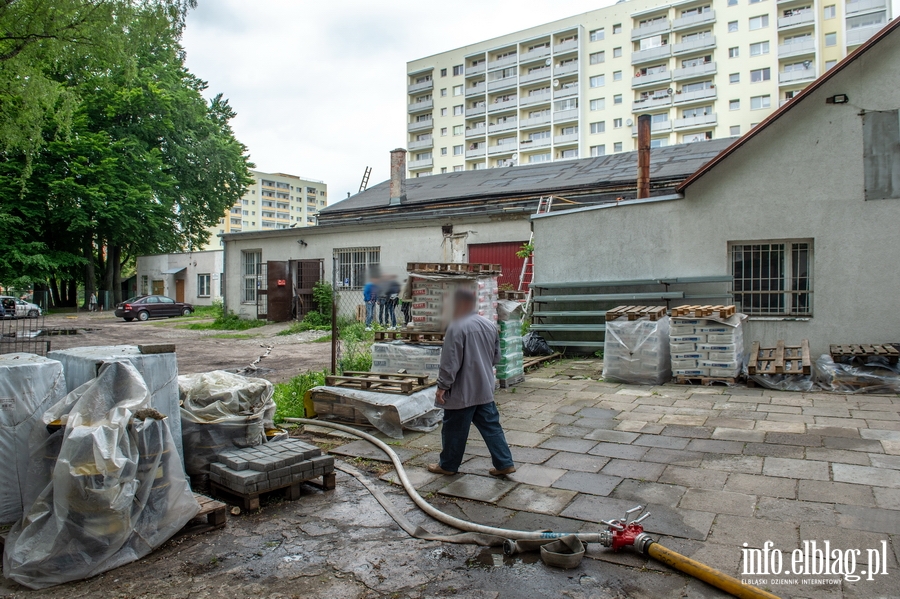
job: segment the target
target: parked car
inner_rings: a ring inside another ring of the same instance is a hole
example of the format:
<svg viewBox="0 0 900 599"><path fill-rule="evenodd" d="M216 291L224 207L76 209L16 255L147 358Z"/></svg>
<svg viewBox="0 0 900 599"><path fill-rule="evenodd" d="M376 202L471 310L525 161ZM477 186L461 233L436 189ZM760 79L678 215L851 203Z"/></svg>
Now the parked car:
<svg viewBox="0 0 900 599"><path fill-rule="evenodd" d="M38 305L10 296L0 296L0 302L3 302L6 312L6 318L37 318L41 315L42 311Z"/></svg>
<svg viewBox="0 0 900 599"><path fill-rule="evenodd" d="M115 316L122 318L128 323L136 319L144 322L150 318L183 316L190 316L194 310L193 305L182 302L177 302L171 298L159 295L144 295L131 298L117 305L115 311Z"/></svg>

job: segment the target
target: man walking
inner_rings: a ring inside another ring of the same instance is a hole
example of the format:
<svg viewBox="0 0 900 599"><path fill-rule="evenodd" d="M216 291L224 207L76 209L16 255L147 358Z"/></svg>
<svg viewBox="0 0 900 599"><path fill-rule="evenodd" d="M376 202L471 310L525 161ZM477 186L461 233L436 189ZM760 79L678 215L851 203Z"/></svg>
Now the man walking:
<svg viewBox="0 0 900 599"><path fill-rule="evenodd" d="M365 307L365 326L367 330L370 330L375 314L375 308L378 291L378 284L373 280L369 280L365 285L363 289L363 296Z"/></svg>
<svg viewBox="0 0 900 599"><path fill-rule="evenodd" d="M446 475L457 473L464 456L470 425L474 424L484 440L491 455L493 466L488 472L494 476L503 476L516 471L511 453L499 420L499 414L494 399L494 381L493 366L499 362L500 354L498 330L495 323L475 313L476 297L471 291L459 290L454 295L454 317L445 334L436 393L436 406L444 408L440 462L428 466L429 472Z"/></svg>

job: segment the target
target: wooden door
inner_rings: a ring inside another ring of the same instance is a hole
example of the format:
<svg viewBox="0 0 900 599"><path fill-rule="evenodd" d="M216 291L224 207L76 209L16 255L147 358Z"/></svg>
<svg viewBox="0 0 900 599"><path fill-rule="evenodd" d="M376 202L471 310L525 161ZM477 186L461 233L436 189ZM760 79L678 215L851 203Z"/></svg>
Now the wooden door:
<svg viewBox="0 0 900 599"><path fill-rule="evenodd" d="M289 266L288 261L267 261L266 274L267 283L266 287L267 303L267 320L277 322L287 321L291 319L292 295Z"/></svg>
<svg viewBox="0 0 900 599"><path fill-rule="evenodd" d="M175 279L175 301L184 303L185 299L185 281L182 279Z"/></svg>
<svg viewBox="0 0 900 599"><path fill-rule="evenodd" d="M295 306L294 310L296 319L301 320L308 312L318 309L313 296L313 288L318 282L322 280L324 264L322 259L312 259L310 260L300 260L295 262L294 267L295 276L294 285L294 298Z"/></svg>

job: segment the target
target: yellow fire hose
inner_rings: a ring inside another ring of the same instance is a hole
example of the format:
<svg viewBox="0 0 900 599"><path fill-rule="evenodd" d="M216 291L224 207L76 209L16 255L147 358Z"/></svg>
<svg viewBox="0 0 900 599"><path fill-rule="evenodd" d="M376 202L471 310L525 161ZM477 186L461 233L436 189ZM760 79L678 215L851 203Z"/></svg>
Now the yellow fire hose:
<svg viewBox="0 0 900 599"><path fill-rule="evenodd" d="M616 520L602 523L609 525L609 530L598 533L574 533L582 542L596 542L616 550L625 546L631 546L641 552L671 567L698 579L740 599L779 599L776 595L743 583L739 580L660 545L644 533L639 521L644 519L649 513L637 520L628 522L628 513L624 521ZM330 428L351 434L369 442L383 451L392 462L402 486L414 503L428 515L459 530L478 534L474 536L460 535L453 537L440 537L418 530L410 532L410 526L400 522L404 530L416 537L455 542L484 543L489 538L507 539L507 552L515 553L516 541L552 541L572 533L522 531L485 526L460 519L440 511L422 498L411 483L397 454L386 444L379 439L367 433L351 427L331 422L297 418L285 418L285 422ZM381 505L393 516L397 510L384 505L391 502L382 494L374 494ZM524 548L537 549L525 543L520 543Z"/></svg>

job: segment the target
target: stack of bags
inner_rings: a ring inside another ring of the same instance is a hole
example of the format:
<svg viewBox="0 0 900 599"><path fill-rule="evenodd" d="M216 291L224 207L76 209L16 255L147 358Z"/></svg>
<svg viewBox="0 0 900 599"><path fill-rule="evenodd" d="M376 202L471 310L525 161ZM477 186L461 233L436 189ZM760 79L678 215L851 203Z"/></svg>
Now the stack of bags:
<svg viewBox="0 0 900 599"><path fill-rule="evenodd" d="M743 349L743 339L740 315L734 315L724 321L687 317L672 317L670 344L673 375L677 376L693 377L733 378L738 376L741 370Z"/></svg>
<svg viewBox="0 0 900 599"><path fill-rule="evenodd" d="M441 346L432 346L405 344L401 342L383 342L372 344L372 365L371 372L386 374L396 374L402 372L418 375L426 375L433 379L437 378L440 368Z"/></svg>
<svg viewBox="0 0 900 599"><path fill-rule="evenodd" d="M524 359L522 337L521 333L522 323L518 318L499 322L500 352L500 360L496 368L498 380L503 381L516 378L524 375Z"/></svg>
<svg viewBox="0 0 900 599"><path fill-rule="evenodd" d="M415 329L423 331L442 331L446 329L453 315L453 297L457 289L461 288L471 290L476 296L476 309L479 315L496 322L498 320L497 309L498 284L496 275L477 275L462 272L458 274L443 273L437 274L411 273L411 309L412 321Z"/></svg>
<svg viewBox="0 0 900 599"><path fill-rule="evenodd" d="M606 331L604 343L604 364L603 375L604 379L617 382L656 385L666 383L671 377L669 354L669 317L665 316L655 321L646 316L632 321L623 316L615 320L606 322Z"/></svg>

